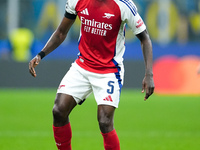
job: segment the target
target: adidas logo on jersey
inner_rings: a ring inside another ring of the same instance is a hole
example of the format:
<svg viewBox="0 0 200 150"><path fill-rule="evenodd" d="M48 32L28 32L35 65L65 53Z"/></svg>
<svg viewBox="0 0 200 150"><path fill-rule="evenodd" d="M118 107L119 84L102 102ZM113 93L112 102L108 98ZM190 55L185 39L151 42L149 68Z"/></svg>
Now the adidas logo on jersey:
<svg viewBox="0 0 200 150"><path fill-rule="evenodd" d="M80 12L80 13L85 15L89 15L88 9L86 7L85 9Z"/></svg>

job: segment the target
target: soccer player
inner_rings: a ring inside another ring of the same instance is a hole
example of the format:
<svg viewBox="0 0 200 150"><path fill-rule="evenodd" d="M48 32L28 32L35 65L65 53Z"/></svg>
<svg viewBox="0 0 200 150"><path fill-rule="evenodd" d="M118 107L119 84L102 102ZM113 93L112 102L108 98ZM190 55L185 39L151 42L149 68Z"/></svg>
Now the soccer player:
<svg viewBox="0 0 200 150"><path fill-rule="evenodd" d="M69 118L70 113L77 104L82 104L87 97L93 92L98 106L98 117L99 127L103 137L104 145L105 150L120 150L120 145L117 133L116 133L113 122L115 109L118 107L121 89L123 84L124 71L123 62L123 55L125 51L124 42L125 44L125 25L128 25L141 42L141 46L143 53L145 64L145 75L142 84L142 92L145 92L144 100L147 100L154 91L154 85L152 67L152 44L144 23L137 11L135 4L130 0L68 0L66 4L66 9L65 14L60 24L49 40L39 54L32 59L29 64L29 70L32 75L36 77L35 67L38 65L41 59L57 48L65 39L70 28L73 24L77 16L78 16L81 22L81 26L80 37L78 42L79 46L78 47L80 52L77 59L72 63L71 67L62 80L58 88L54 106L53 109L53 128L56 144L59 150L71 150L71 141L72 133Z"/></svg>

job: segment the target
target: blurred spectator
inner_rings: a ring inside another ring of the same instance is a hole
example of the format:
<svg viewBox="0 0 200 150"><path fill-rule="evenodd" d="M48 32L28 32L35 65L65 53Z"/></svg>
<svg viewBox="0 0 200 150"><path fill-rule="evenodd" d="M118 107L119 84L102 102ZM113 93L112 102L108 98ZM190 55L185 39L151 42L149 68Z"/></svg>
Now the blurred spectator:
<svg viewBox="0 0 200 150"><path fill-rule="evenodd" d="M190 54L200 56L199 46L200 40L200 0L133 0L138 6L138 10L146 22L149 28L149 33L152 38L154 46L154 59L165 54L172 54L182 58L183 55ZM53 33L64 13L63 8L67 0L0 0L0 22L1 26L0 35L0 59L11 59L11 53L12 51L8 43L8 33L14 29L21 27L25 27L31 30L34 35L34 39L29 51L34 57L39 52L48 39L47 37ZM75 44L79 36L79 30L80 21L78 18L69 32L68 37L58 51L53 53L56 57L51 58L66 58L74 56L71 51L66 51L66 48L77 46ZM143 59L139 51L129 51L129 45L136 45L136 41L130 29L126 28L126 39L127 50L125 56L136 59ZM18 3L17 5L13 5L13 3ZM168 1L168 5L164 4ZM160 13L161 9L164 13ZM31 57L27 56L27 60ZM165 6L162 9L161 6ZM164 42L164 46L161 42Z"/></svg>
<svg viewBox="0 0 200 150"><path fill-rule="evenodd" d="M32 32L29 29L25 28L19 28L15 30L9 35L9 40L11 44L12 50L12 55L14 60L21 62L25 62L29 60L31 56L31 50L30 50L34 40L34 36Z"/></svg>
<svg viewBox="0 0 200 150"><path fill-rule="evenodd" d="M10 45L8 40L0 40L0 59L3 60L10 60L11 50L10 49Z"/></svg>

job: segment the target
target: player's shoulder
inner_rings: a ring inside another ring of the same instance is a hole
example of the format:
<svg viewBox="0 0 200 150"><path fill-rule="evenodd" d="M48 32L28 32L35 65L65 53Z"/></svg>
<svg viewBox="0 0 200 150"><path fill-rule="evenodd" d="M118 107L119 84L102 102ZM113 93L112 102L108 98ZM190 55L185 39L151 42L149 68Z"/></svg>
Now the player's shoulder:
<svg viewBox="0 0 200 150"><path fill-rule="evenodd" d="M75 9L78 2L78 0L68 0L66 1L66 5L65 9L67 13L71 14L75 14L76 16L76 12Z"/></svg>
<svg viewBox="0 0 200 150"><path fill-rule="evenodd" d="M118 3L119 3L123 4L121 3L128 5L135 5L134 1L132 0L113 0Z"/></svg>
<svg viewBox="0 0 200 150"><path fill-rule="evenodd" d="M133 1L131 0L115 0L115 1L119 6L121 9L126 10L131 10L135 12L137 12L137 7Z"/></svg>
<svg viewBox="0 0 200 150"><path fill-rule="evenodd" d="M66 3L67 6L74 7L76 6L79 0L67 0Z"/></svg>

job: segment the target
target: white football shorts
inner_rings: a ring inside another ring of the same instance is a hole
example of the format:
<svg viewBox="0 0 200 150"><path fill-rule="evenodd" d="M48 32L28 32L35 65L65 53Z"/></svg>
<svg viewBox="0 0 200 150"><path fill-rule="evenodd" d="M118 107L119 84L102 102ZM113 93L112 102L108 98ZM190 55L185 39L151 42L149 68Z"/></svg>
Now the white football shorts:
<svg viewBox="0 0 200 150"><path fill-rule="evenodd" d="M118 106L120 99L121 87L122 89L124 74L124 69L116 73L113 73L101 74L90 72L82 68L77 64L74 62L62 80L58 88L57 93L62 93L70 95L74 98L77 103L78 104L82 104L89 95L93 92L97 105L110 105L115 107L118 108Z"/></svg>

